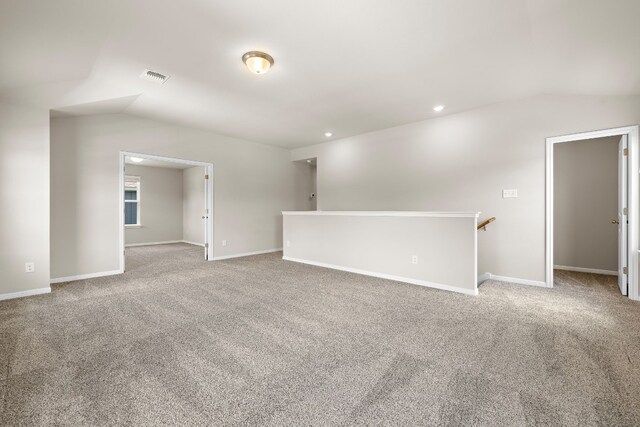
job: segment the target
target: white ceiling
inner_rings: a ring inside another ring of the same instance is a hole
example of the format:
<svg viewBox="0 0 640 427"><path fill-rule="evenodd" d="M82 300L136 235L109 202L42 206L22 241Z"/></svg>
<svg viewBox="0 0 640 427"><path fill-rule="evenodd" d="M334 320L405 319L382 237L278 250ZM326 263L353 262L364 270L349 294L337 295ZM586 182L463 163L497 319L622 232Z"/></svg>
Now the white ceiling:
<svg viewBox="0 0 640 427"><path fill-rule="evenodd" d="M103 2L82 0L2 0L0 8L0 96L56 110L56 116L123 112L212 130L224 134L285 147L297 147L325 141L324 132L330 130L338 138L434 117L433 105L444 104L448 114L498 102L543 94L640 94L640 25L640 0L349 0L302 1L298 0L112 0ZM264 76L250 75L239 58L248 50L264 50L275 57L275 66ZM172 76L163 86L138 77L146 67Z"/></svg>

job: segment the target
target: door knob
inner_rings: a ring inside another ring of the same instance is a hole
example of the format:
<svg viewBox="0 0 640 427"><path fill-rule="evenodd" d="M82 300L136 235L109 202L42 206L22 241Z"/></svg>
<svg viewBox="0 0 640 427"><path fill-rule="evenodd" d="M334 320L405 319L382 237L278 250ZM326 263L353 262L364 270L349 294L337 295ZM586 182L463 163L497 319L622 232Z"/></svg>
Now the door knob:
<svg viewBox="0 0 640 427"><path fill-rule="evenodd" d="M615 219L614 219L610 221L612 222L610 223L615 224L619 224L619 221Z"/></svg>

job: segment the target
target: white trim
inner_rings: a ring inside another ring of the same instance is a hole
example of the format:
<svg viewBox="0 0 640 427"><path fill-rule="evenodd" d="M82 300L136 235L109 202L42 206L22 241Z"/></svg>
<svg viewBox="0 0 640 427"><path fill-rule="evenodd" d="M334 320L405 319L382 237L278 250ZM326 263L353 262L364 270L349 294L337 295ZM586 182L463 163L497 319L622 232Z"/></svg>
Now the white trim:
<svg viewBox="0 0 640 427"><path fill-rule="evenodd" d="M489 278L486 280L493 280L497 281L510 283L530 286L543 287L547 287L546 282L542 281L538 281L526 279L515 278L511 277L501 276L494 275L490 273L484 273L489 275Z"/></svg>
<svg viewBox="0 0 640 427"><path fill-rule="evenodd" d="M607 129L591 131L574 134L564 135L546 138L554 144L557 143L568 142L592 139L614 136L620 136L632 133L638 129L637 125L629 126L624 127Z"/></svg>
<svg viewBox="0 0 640 427"><path fill-rule="evenodd" d="M126 175L125 173L123 190L121 195L124 199L127 188L126 187L126 183L135 181L136 185L136 200L127 200L125 197L123 208L126 207L126 203L136 203L136 218L137 222L134 224L125 224L126 229L127 228L142 227L141 216L141 177L133 175Z"/></svg>
<svg viewBox="0 0 640 427"><path fill-rule="evenodd" d="M640 300L640 295L638 281L638 260L640 215L638 207L640 199L640 179L639 175L640 163L640 136L639 125L618 128L601 130L546 138L546 178L545 201L545 222L546 226L545 241L545 278L547 287L553 287L553 156L553 150L554 144L559 143L613 136L628 136L629 163L628 168L628 192L629 196L627 201L628 211L628 258L627 262L628 272L628 295L631 300Z"/></svg>
<svg viewBox="0 0 640 427"><path fill-rule="evenodd" d="M129 157L137 157L145 159L158 161L175 163L184 164L188 164L194 166L206 166L212 163L190 160L177 158L165 157L156 155L140 153L125 151L121 151L122 154ZM140 165L139 163L136 165Z"/></svg>
<svg viewBox="0 0 640 427"><path fill-rule="evenodd" d="M182 240L181 243L183 243L198 246L203 247L206 245L203 243L192 242L190 241Z"/></svg>
<svg viewBox="0 0 640 427"><path fill-rule="evenodd" d="M125 225L124 210L125 208L124 203L123 190L125 187L125 154L120 151L119 160L119 172L118 170L119 178L118 192L119 208L118 214L119 222L119 243L118 247L119 251L119 269L124 272L125 266Z"/></svg>
<svg viewBox="0 0 640 427"><path fill-rule="evenodd" d="M41 288L25 291L14 292L10 293L0 294L0 301L18 298L37 295L51 293L51 287L44 287L46 288Z"/></svg>
<svg viewBox="0 0 640 427"><path fill-rule="evenodd" d="M477 274L478 268L478 232L477 228L478 222L478 218L476 217L473 221L473 228L472 232L474 237L474 253L473 264L474 262L473 270L473 274ZM477 289L478 283L476 280L476 287L475 285L476 293L477 295Z"/></svg>
<svg viewBox="0 0 640 427"><path fill-rule="evenodd" d="M457 218L461 217L478 218L481 212L432 212L410 211L282 211L282 215L300 215L323 216L374 216L378 217L382 216L405 217L453 217Z"/></svg>
<svg viewBox="0 0 640 427"><path fill-rule="evenodd" d="M478 295L478 291L477 287L473 290L427 281L403 277L381 273L374 272L330 264L305 260L283 256L283 260L312 265L320 267L333 269L358 274L380 278L422 286L474 296Z"/></svg>
<svg viewBox="0 0 640 427"><path fill-rule="evenodd" d="M121 274L124 272L120 270L113 270L109 271L102 272L77 275L50 279L50 283L53 284L82 280L102 277Z"/></svg>
<svg viewBox="0 0 640 427"><path fill-rule="evenodd" d="M638 284L638 257L640 224L640 213L638 208L640 205L640 179L639 175L640 163L640 127L634 126L628 131L628 148L629 152L628 179L629 186L628 191L629 197L627 201L628 207L628 218L629 223L628 228L628 268L629 272L628 277L629 285L628 294L630 299L640 301L640 290Z"/></svg>
<svg viewBox="0 0 640 427"><path fill-rule="evenodd" d="M125 247L138 247L145 246L160 245L171 244L182 243L186 243L185 241L181 240L177 240L173 241L167 241L153 242L143 243L125 244Z"/></svg>
<svg viewBox="0 0 640 427"><path fill-rule="evenodd" d="M558 265L554 265L554 269L557 270L588 273L607 275L618 276L618 272L616 271L599 269L587 268L568 266Z"/></svg>
<svg viewBox="0 0 640 427"><path fill-rule="evenodd" d="M478 276L477 283L479 285L480 285L491 278L491 274L488 272Z"/></svg>
<svg viewBox="0 0 640 427"><path fill-rule="evenodd" d="M205 200L208 218L205 222L205 243L208 247L206 251L208 261L214 261L214 235L215 233L214 228L215 222L214 218L215 212L214 195L215 197L214 165L211 163L207 163L205 167L207 176L209 177L207 184L208 191L206 193L206 200Z"/></svg>
<svg viewBox="0 0 640 427"><path fill-rule="evenodd" d="M278 252L283 250L283 248L273 248L275 249L270 249L251 252L238 254L228 255L216 257L212 260L216 261L229 259L236 258L251 256L264 254Z"/></svg>

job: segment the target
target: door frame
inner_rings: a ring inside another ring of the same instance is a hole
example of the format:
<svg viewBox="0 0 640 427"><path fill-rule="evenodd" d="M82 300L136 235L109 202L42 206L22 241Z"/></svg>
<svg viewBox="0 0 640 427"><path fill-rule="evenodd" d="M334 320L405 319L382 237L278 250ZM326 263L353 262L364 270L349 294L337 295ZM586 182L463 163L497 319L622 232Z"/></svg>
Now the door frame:
<svg viewBox="0 0 640 427"><path fill-rule="evenodd" d="M606 137L627 135L628 141L628 166L627 170L628 194L627 204L628 210L628 240L627 244L628 290L629 299L640 301L638 282L638 235L640 219L638 203L640 199L639 186L640 147L639 136L639 125L586 132L546 138L546 186L545 211L546 237L545 241L546 269L545 279L547 287L553 288L553 216L554 176L553 172L554 166L554 145L560 143L585 140Z"/></svg>
<svg viewBox="0 0 640 427"><path fill-rule="evenodd" d="M205 223L205 231L209 247L205 247L206 253L206 258L209 262L214 260L213 248L214 236L214 167L212 163L160 156L136 152L120 151L119 156L119 184L118 188L119 210L119 246L120 250L119 261L119 269L122 274L125 270L125 235L124 212L124 199L123 195L125 180L125 161L126 157L137 157L150 160L169 162L204 167L208 177L205 181L205 201L208 214Z"/></svg>

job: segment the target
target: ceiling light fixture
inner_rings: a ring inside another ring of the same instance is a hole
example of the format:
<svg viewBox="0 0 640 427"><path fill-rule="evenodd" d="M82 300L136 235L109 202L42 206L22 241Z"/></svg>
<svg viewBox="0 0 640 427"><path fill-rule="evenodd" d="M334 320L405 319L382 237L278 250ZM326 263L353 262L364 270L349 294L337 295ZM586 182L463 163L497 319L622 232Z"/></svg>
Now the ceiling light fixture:
<svg viewBox="0 0 640 427"><path fill-rule="evenodd" d="M274 59L268 54L263 52L257 51L251 51L246 53L242 56L242 60L250 71L256 74L264 74L268 72L270 68L274 63Z"/></svg>
<svg viewBox="0 0 640 427"><path fill-rule="evenodd" d="M130 160L135 163L139 163L143 161L144 160L143 158L135 157L130 157Z"/></svg>
<svg viewBox="0 0 640 427"><path fill-rule="evenodd" d="M333 133L331 132L326 132L324 133L325 137L329 138L329 137L333 136Z"/></svg>
<svg viewBox="0 0 640 427"><path fill-rule="evenodd" d="M443 105L440 105L433 107L433 110L437 112L440 112L444 110L444 106Z"/></svg>

